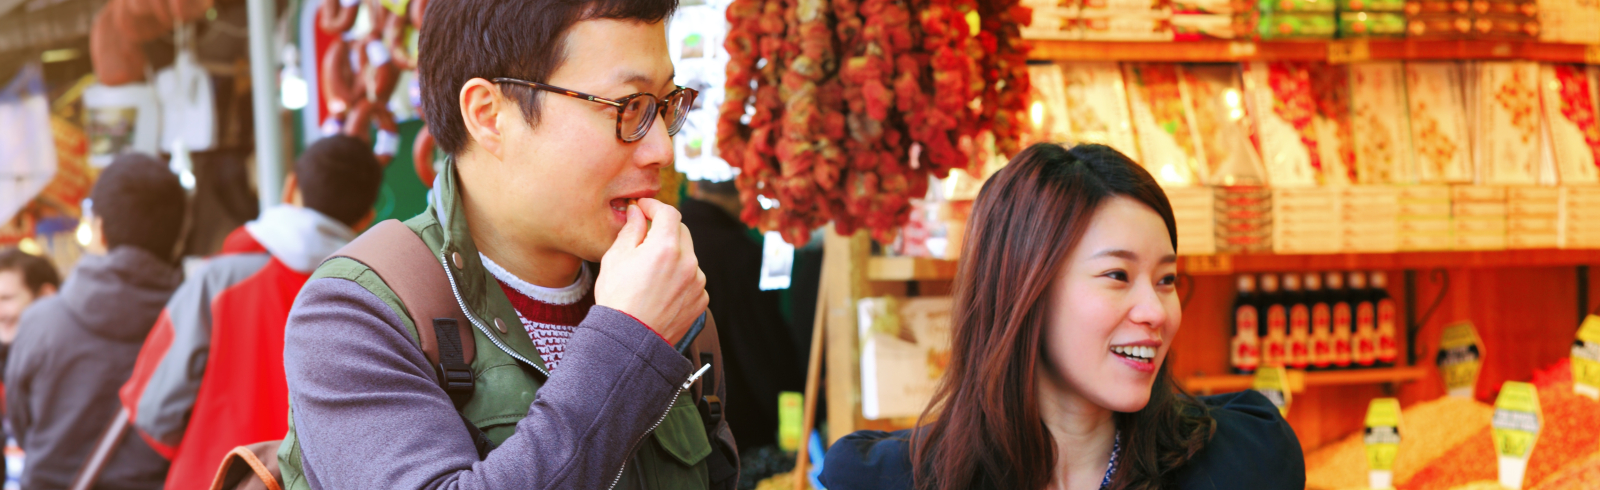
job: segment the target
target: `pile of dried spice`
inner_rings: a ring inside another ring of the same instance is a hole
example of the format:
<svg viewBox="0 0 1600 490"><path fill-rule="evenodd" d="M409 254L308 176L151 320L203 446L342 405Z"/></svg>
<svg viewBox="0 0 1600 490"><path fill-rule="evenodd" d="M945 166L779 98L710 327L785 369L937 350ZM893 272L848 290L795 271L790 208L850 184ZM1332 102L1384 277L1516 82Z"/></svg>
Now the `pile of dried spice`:
<svg viewBox="0 0 1600 490"><path fill-rule="evenodd" d="M1489 426L1493 410L1492 406L1470 399L1446 397L1405 408L1402 413L1402 441L1399 455L1395 464L1395 481L1405 481L1450 449ZM1330 490L1350 488L1365 488L1368 480L1365 449L1361 433L1357 432L1336 443L1324 447L1306 456L1307 488L1313 490Z"/></svg>

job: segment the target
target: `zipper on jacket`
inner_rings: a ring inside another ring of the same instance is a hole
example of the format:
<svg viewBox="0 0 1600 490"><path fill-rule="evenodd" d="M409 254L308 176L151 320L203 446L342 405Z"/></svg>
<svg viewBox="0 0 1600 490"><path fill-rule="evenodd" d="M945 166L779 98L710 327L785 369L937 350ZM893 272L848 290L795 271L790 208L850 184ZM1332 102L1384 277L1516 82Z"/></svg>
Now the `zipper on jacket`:
<svg viewBox="0 0 1600 490"><path fill-rule="evenodd" d="M441 252L440 262L446 273L454 296L460 308L469 321L501 350L505 353L517 360L532 367L543 375L546 380L550 377L549 373L537 364L530 361L512 350L504 344L494 335L489 330L472 312L465 304L452 273L446 261L445 256Z"/></svg>
<svg viewBox="0 0 1600 490"><path fill-rule="evenodd" d="M687 390L689 386L706 372L711 365L709 363L704 365L701 369L691 375L685 382L680 385L680 389L674 393L673 400L653 425L632 444L626 454L633 455L636 451L638 445L661 425L669 414L675 404L678 395ZM608 488L608 490L614 490L624 473L627 465L627 460L625 459L616 476Z"/></svg>

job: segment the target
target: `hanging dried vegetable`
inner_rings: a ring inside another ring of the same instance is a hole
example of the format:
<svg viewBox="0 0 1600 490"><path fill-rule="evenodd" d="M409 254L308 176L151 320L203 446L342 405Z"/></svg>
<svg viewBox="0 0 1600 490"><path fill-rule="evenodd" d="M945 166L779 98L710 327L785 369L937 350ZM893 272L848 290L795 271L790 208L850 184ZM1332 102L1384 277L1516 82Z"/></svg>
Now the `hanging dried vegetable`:
<svg viewBox="0 0 1600 490"><path fill-rule="evenodd" d="M910 200L926 194L930 175L942 178L951 170L969 168L977 158L978 137L991 133L996 147L1004 154L1017 152L1027 98L1026 46L1021 43L1017 24L1028 22L1032 13L1012 0L735 0L726 11L731 30L724 45L728 52L726 97L719 116L718 149L720 156L740 172L736 179L745 209L741 219L765 231L779 230L789 243L805 244L811 230L831 222L844 235L866 227L879 241L888 241L909 216Z"/></svg>

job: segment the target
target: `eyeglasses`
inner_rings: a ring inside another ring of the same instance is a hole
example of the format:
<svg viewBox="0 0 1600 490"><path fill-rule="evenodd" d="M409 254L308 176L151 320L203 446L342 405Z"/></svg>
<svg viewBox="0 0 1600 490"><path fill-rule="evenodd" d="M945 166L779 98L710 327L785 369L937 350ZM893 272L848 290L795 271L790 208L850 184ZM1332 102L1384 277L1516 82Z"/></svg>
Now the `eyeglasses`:
<svg viewBox="0 0 1600 490"><path fill-rule="evenodd" d="M647 93L637 93L615 100L561 88L541 83L509 78L494 78L492 82L519 85L604 104L618 108L616 134L624 142L633 142L642 139L649 131L655 119L654 115L659 113L668 124L667 131L668 136L674 136L683 126L687 114L698 94L697 90L681 86L664 97L658 99L655 95Z"/></svg>

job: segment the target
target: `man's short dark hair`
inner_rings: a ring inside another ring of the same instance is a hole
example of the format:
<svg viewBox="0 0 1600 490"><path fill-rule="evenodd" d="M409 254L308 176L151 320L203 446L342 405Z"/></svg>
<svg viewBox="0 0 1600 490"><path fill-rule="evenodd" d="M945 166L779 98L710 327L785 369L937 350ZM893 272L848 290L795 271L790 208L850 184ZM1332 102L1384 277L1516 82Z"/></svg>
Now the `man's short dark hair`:
<svg viewBox="0 0 1600 490"><path fill-rule="evenodd" d="M567 31L579 21L598 19L635 20L653 23L663 21L676 10L678 0L452 0L428 2L419 42L418 76L426 122L440 149L450 155L459 155L470 138L460 115L459 96L461 88L472 78L510 77L535 82L546 82L565 60L565 42ZM517 101L528 123L538 125L542 95L525 87L506 84L501 86L507 96Z"/></svg>
<svg viewBox="0 0 1600 490"><path fill-rule="evenodd" d="M109 250L126 245L141 248L163 259L171 259L185 219L187 196L176 175L171 172L165 164L150 155L135 153L119 155L100 175L91 193L94 214L102 219L105 242Z"/></svg>
<svg viewBox="0 0 1600 490"><path fill-rule="evenodd" d="M321 138L309 147L296 162L294 170L303 205L350 226L354 226L372 207L382 183L383 169L368 144L359 139L342 134Z"/></svg>
<svg viewBox="0 0 1600 490"><path fill-rule="evenodd" d="M25 285L34 297L39 296L44 285L49 285L59 290L60 282L58 272L48 259L23 252L15 248L0 250L0 272L9 271L16 271L20 273Z"/></svg>

